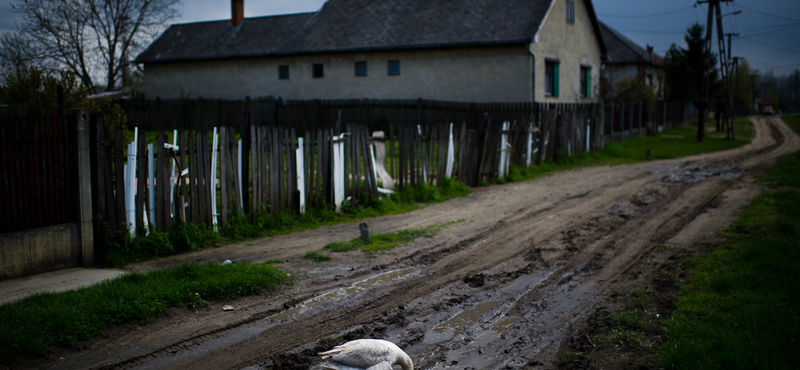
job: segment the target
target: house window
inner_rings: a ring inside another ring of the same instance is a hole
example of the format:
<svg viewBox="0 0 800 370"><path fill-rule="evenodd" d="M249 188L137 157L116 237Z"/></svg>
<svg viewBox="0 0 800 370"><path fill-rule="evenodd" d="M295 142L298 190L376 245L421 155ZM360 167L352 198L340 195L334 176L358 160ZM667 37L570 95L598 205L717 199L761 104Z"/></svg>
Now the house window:
<svg viewBox="0 0 800 370"><path fill-rule="evenodd" d="M400 75L400 61L398 60L389 60L387 64L388 70L388 75Z"/></svg>
<svg viewBox="0 0 800 370"><path fill-rule="evenodd" d="M323 78L324 76L324 69L323 64L319 63L320 64L313 64L312 69L312 77L315 78Z"/></svg>
<svg viewBox="0 0 800 370"><path fill-rule="evenodd" d="M367 76L367 62L365 61L356 61L355 64L355 76Z"/></svg>
<svg viewBox="0 0 800 370"><path fill-rule="evenodd" d="M566 21L569 23L574 24L575 20L575 6L574 1L570 0L566 1Z"/></svg>
<svg viewBox="0 0 800 370"><path fill-rule="evenodd" d="M581 66L580 71L580 86L581 96L585 98L591 98L591 67Z"/></svg>
<svg viewBox="0 0 800 370"><path fill-rule="evenodd" d="M278 68L279 79L284 80L288 80L290 76L289 70L289 66L287 65L279 65Z"/></svg>
<svg viewBox="0 0 800 370"><path fill-rule="evenodd" d="M549 61L549 60L545 62L545 96L559 97L559 62L555 61Z"/></svg>

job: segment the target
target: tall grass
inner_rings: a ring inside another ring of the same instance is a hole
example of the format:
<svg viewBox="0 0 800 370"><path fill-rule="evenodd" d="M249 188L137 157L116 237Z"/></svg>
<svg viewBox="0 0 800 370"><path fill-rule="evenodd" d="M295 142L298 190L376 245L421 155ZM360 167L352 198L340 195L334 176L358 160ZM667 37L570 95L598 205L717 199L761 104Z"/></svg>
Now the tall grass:
<svg viewBox="0 0 800 370"><path fill-rule="evenodd" d="M139 320L151 319L162 313L167 307L183 303L202 306L207 304L205 299L233 299L243 295L251 295L273 290L290 281L287 274L267 264L244 264L236 263L227 265L209 264L185 264L174 268L143 273L130 273L96 285L68 292L35 294L24 299L0 306L0 362L6 363L15 356L22 355L36 356L46 353L55 345L70 345L79 340L89 339L101 332L110 325Z"/></svg>
<svg viewBox="0 0 800 370"><path fill-rule="evenodd" d="M765 191L748 206L727 233L728 242L693 262L695 270L682 290L675 315L667 321L669 341L662 347L659 362L664 369L797 369L800 362L798 347L800 340L800 178L797 174L800 166L800 152L782 159L775 167L764 174L763 179L782 188Z"/></svg>
<svg viewBox="0 0 800 370"><path fill-rule="evenodd" d="M167 256L202 249L214 245L220 241L220 235L204 225L191 223L178 223L167 233L160 232L151 224L147 233L144 227L137 228L138 232L134 237L126 230L115 232L106 230L104 237L108 247L108 251L102 260L105 267L120 267L129 263L159 257Z"/></svg>

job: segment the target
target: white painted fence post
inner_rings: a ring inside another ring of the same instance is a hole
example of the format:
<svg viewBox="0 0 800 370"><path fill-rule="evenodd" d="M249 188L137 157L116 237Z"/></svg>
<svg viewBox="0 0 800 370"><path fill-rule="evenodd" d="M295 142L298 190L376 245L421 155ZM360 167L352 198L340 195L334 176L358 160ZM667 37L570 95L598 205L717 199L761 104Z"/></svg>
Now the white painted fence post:
<svg viewBox="0 0 800 370"><path fill-rule="evenodd" d="M507 131L510 129L510 125L508 121L503 123L502 128L500 150L500 156L498 174L498 178L505 177L508 173L508 168L509 162L508 158L509 154L508 153L510 146L508 142L508 135Z"/></svg>
<svg viewBox="0 0 800 370"><path fill-rule="evenodd" d="M454 156L454 142L453 127L453 123L450 123L449 130L449 136L447 154L447 158L445 176L447 178L451 178L452 176L453 169L455 157Z"/></svg>
<svg viewBox="0 0 800 370"><path fill-rule="evenodd" d="M172 164L172 168L170 180L170 192L169 190L170 198L170 215L175 218L174 211L175 207L174 206L174 189L176 185L176 180L173 180L179 177L176 171L176 165L175 161L171 159L170 161ZM178 131L174 129L173 134L173 147L177 147L178 137Z"/></svg>
<svg viewBox="0 0 800 370"><path fill-rule="evenodd" d="M137 151L138 143L138 126L134 130L134 142L128 145L128 164L125 169L129 171L126 175L126 192L125 190L126 200L127 222L128 222L131 235L135 235L137 221L135 218L135 202L136 180Z"/></svg>
<svg viewBox="0 0 800 370"><path fill-rule="evenodd" d="M334 189L334 199L336 212L340 212L342 203L344 199L344 134L332 137L333 145Z"/></svg>
<svg viewBox="0 0 800 370"><path fill-rule="evenodd" d="M426 161L422 161L421 165L423 174L423 182L424 184L428 184L427 170L427 163ZM421 127L421 125L417 125L418 133L420 137L423 137L423 133Z"/></svg>
<svg viewBox="0 0 800 370"><path fill-rule="evenodd" d="M591 125L587 124L586 129L586 151L587 153L590 152L590 126Z"/></svg>
<svg viewBox="0 0 800 370"><path fill-rule="evenodd" d="M149 214L149 222L154 224L156 223L155 200L156 191L155 189L156 183L155 185L154 156L154 144L148 144L148 160L149 182L148 180L149 194L148 208ZM149 223L148 226L148 231L149 229Z"/></svg>
<svg viewBox="0 0 800 370"><path fill-rule="evenodd" d="M238 160L237 162L239 183L238 192L239 196L238 197L241 207L244 211L243 199L244 199L242 191L243 186L242 183L242 155L243 143L242 139L238 139Z"/></svg>
<svg viewBox="0 0 800 370"><path fill-rule="evenodd" d="M298 147L296 150L296 161L297 165L296 172L297 182L297 186L299 193L299 205L300 213L303 214L305 213L305 188L304 165L304 137L298 137ZM241 140L240 143L241 146Z"/></svg>
<svg viewBox="0 0 800 370"><path fill-rule="evenodd" d="M217 127L214 127L213 132L212 150L211 171L211 179L210 183L211 189L211 198L212 218L212 222L214 231L218 231L218 221L216 196L217 192L216 190L217 178L217 169L216 171L217 164L218 136Z"/></svg>
<svg viewBox="0 0 800 370"><path fill-rule="evenodd" d="M526 155L526 167L527 167L531 166L532 162L533 146L533 123L531 122L530 121L527 131Z"/></svg>

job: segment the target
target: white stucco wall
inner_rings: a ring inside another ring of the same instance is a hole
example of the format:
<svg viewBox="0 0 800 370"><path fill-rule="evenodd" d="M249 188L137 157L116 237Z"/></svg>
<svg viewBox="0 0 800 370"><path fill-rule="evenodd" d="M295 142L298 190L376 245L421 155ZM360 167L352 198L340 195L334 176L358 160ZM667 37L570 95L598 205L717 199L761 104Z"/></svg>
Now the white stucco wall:
<svg viewBox="0 0 800 370"><path fill-rule="evenodd" d="M145 65L145 94L148 99L174 99L183 97L200 98L240 99L246 96L254 97L271 96L287 99L413 99L420 98L437 100L493 102L527 101L531 99L531 58L524 45L471 48L364 52L227 60ZM388 76L387 71L387 60L400 60L400 76ZM354 65L356 61L367 61L368 74L364 77L355 76ZM315 62L324 64L324 78L312 78L312 66ZM278 78L278 65L290 65L290 77L287 81Z"/></svg>
<svg viewBox="0 0 800 370"><path fill-rule="evenodd" d="M564 102L568 103L581 102L593 102L599 100L601 67L602 65L601 52L588 11L583 0L574 0L575 8L575 23L566 22L566 0L556 0L530 48L535 57L536 78L535 87L535 101L546 103ZM545 63L548 58L557 59L560 63L559 72L559 97L545 96ZM582 65L591 67L592 79L591 84L592 96L588 99L581 96L580 89L580 70Z"/></svg>

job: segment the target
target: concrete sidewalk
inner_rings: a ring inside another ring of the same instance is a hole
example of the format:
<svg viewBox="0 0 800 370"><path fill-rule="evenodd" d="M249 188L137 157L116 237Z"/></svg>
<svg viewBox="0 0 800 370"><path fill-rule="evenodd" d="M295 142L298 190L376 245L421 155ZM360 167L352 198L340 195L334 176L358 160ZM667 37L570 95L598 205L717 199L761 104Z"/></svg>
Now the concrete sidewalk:
<svg viewBox="0 0 800 370"><path fill-rule="evenodd" d="M87 286L125 274L125 270L113 269L79 268L66 269L18 278L0 281L0 305L24 298L34 293L47 292L60 292Z"/></svg>

